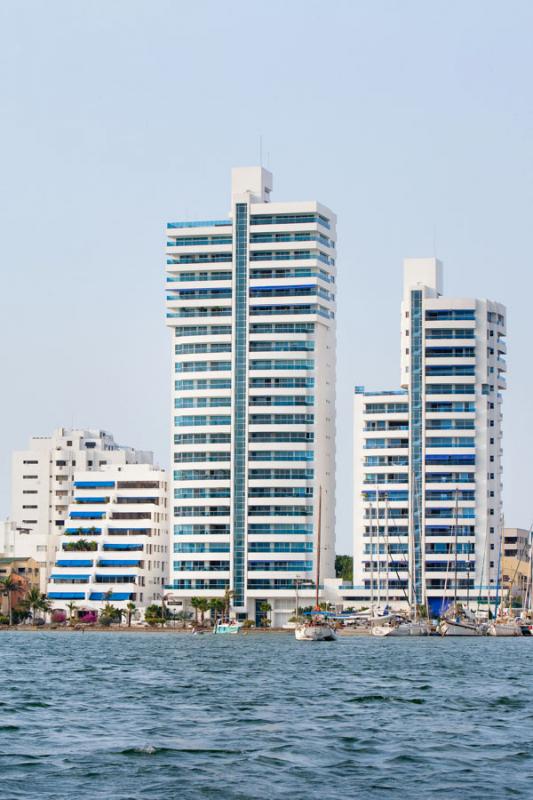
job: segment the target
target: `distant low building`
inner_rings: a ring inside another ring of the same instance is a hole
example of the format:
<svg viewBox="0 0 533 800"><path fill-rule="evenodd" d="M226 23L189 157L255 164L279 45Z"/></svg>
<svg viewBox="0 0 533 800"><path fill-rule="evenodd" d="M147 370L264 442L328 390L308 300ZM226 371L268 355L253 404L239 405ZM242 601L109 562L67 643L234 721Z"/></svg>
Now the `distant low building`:
<svg viewBox="0 0 533 800"><path fill-rule="evenodd" d="M515 602L525 599L531 574L530 553L530 535L528 530L519 528L504 528L503 535L501 564L502 588L505 600L511 589L511 596Z"/></svg>
<svg viewBox="0 0 533 800"><path fill-rule="evenodd" d="M13 556L0 558L0 580L10 576L19 584L20 588L11 593L11 602L12 608L16 609L27 593L30 588L34 587L39 588L40 584L40 567L37 561L28 557L18 557ZM7 615L9 608L8 598L4 595L0 595L0 615Z"/></svg>
<svg viewBox="0 0 533 800"><path fill-rule="evenodd" d="M55 610L64 608L73 601L79 610L102 610L107 602L125 611L130 601L141 611L150 605L161 603L168 572L168 513L167 480L165 471L151 465L107 465L97 472L87 471L76 473L73 481L74 495L68 509L67 523L58 541L54 566L48 583L47 594Z"/></svg>
<svg viewBox="0 0 533 800"><path fill-rule="evenodd" d="M47 579L54 562L57 540L65 525L68 507L73 498L73 477L75 471L94 471L111 464L152 464L153 458L152 453L118 445L111 434L103 430L57 428L51 436L31 437L28 450L14 451L12 458L12 493L11 516L14 528L11 532L13 553L34 558L41 566L41 591L45 592Z"/></svg>

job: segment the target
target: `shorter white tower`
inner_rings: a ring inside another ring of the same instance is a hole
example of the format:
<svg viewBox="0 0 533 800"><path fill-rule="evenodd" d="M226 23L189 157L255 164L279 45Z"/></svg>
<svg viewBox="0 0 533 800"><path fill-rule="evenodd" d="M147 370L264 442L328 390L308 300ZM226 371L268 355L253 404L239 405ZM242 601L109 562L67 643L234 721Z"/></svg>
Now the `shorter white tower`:
<svg viewBox="0 0 533 800"><path fill-rule="evenodd" d="M124 465L120 466L105 466L97 472L86 471L76 473L74 481L74 497L69 507L67 524L59 539L54 567L49 581L47 593L55 608L65 608L66 602L75 601L79 609L101 609L107 601L124 610L131 601L141 610L154 603L160 605L168 572L168 536L167 481L165 471L150 465Z"/></svg>
<svg viewBox="0 0 533 800"><path fill-rule="evenodd" d="M401 334L401 391L370 393L356 387L354 411L354 579L359 599L366 603L393 601L426 606L436 614L454 599L471 606L489 603L496 590L497 559L502 521L502 430L502 391L505 387L505 307L492 301L467 298L447 298L442 295L442 265L435 258L405 260Z"/></svg>

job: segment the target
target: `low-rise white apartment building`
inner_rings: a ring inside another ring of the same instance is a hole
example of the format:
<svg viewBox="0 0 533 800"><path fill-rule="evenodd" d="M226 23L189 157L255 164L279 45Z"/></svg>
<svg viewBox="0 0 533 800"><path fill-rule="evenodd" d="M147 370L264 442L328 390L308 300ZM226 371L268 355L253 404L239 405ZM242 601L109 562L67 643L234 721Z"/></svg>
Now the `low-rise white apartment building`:
<svg viewBox="0 0 533 800"><path fill-rule="evenodd" d="M11 517L16 527L15 550L17 555L34 558L40 565L42 584L42 591L46 591L46 583L54 562L57 540L65 525L68 507L73 497L73 480L75 471L96 471L109 464L152 464L153 458L152 453L118 445L110 433L98 430L58 428L50 436L32 437L27 450L13 452L12 460L12 490Z"/></svg>
<svg viewBox="0 0 533 800"><path fill-rule="evenodd" d="M442 295L442 265L435 258L405 260L401 334L401 359L402 387L399 391L367 392L357 386L354 401L354 589L350 596L356 604L385 603L426 605L436 614L454 598L471 606L490 602L496 591L502 519L502 393L505 388L505 309L500 303L470 298L452 298Z"/></svg>
<svg viewBox="0 0 533 800"><path fill-rule="evenodd" d="M76 472L73 484L74 496L69 506L67 523L59 538L54 567L48 583L47 593L55 608L65 608L66 603L74 601L79 609L102 609L107 601L124 610L131 601L141 610L154 603L161 604L168 573L168 530L167 481L165 471L150 465L107 465L96 471Z"/></svg>

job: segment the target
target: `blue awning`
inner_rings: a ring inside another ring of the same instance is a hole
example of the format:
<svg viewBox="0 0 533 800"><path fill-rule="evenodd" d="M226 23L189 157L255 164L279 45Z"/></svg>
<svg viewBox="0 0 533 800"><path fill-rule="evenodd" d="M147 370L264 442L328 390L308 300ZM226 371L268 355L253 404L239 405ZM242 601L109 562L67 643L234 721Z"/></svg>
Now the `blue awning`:
<svg viewBox="0 0 533 800"><path fill-rule="evenodd" d="M91 576L88 574L83 574L77 573L75 574L51 574L51 579L75 580L88 580Z"/></svg>
<svg viewBox="0 0 533 800"><path fill-rule="evenodd" d="M102 559L98 562L100 567L116 566L135 566L140 563L140 559L130 560L132 559Z"/></svg>
<svg viewBox="0 0 533 800"><path fill-rule="evenodd" d="M75 481L74 486L78 488L114 488L116 482L112 481Z"/></svg>
<svg viewBox="0 0 533 800"><path fill-rule="evenodd" d="M58 567L89 567L93 565L93 560L79 560L57 560L56 565Z"/></svg>
<svg viewBox="0 0 533 800"><path fill-rule="evenodd" d="M105 551L122 550L138 550L136 549L142 550L143 546L136 543L114 543L112 544L104 544L103 549Z"/></svg>
<svg viewBox="0 0 533 800"><path fill-rule="evenodd" d="M110 499L107 497L76 497L76 503L106 503Z"/></svg>
<svg viewBox="0 0 533 800"><path fill-rule="evenodd" d="M91 518L100 519L105 517L105 512L93 511L72 511L70 514L70 518L73 519Z"/></svg>
<svg viewBox="0 0 533 800"><path fill-rule="evenodd" d="M48 598L53 599L85 599L85 592L48 592Z"/></svg>

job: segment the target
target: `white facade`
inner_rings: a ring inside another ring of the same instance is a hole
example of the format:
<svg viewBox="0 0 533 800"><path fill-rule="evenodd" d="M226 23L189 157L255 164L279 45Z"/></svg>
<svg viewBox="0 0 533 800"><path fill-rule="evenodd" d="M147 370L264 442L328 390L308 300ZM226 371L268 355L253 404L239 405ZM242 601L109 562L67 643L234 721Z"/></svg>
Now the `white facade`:
<svg viewBox="0 0 533 800"><path fill-rule="evenodd" d="M404 293L402 305L401 348L402 390L373 393L356 386L354 405L354 601L427 604L435 614L454 597L473 606L494 596L497 577L497 557L502 521L502 391L505 387L505 307L486 300L442 296L442 265L435 259L409 259L404 262Z"/></svg>
<svg viewBox="0 0 533 800"><path fill-rule="evenodd" d="M318 202L270 203L272 175L262 167L233 169L230 216L222 220L170 223L167 228L167 324L171 327L174 357L173 371L172 488L174 554L170 581L173 594L184 599L193 596L220 597L228 586L234 592L233 611L241 618L256 618L261 602L271 603L273 624L282 623L294 610L294 579L315 579L319 492L322 488L322 521L321 576L326 579L334 576L335 438L335 334L336 216Z"/></svg>
<svg viewBox="0 0 533 800"><path fill-rule="evenodd" d="M42 580L42 591L46 591L46 583L54 562L57 539L65 525L68 507L73 497L73 479L75 471L97 470L108 464L152 463L153 457L151 453L117 445L111 434L104 431L58 428L48 437L32 437L27 450L14 452L12 458L12 492L11 517L16 523L18 534L15 548L16 555L33 557L40 564Z"/></svg>
<svg viewBox="0 0 533 800"><path fill-rule="evenodd" d="M168 489L165 471L150 465L107 465L96 471L75 472L73 486L73 498L68 510L68 519L58 542L54 566L48 583L47 594L54 608L65 608L65 604L73 600L80 608L101 610L107 601L119 608L125 609L128 602L133 602L141 610L154 603L161 604L168 572Z"/></svg>
<svg viewBox="0 0 533 800"><path fill-rule="evenodd" d="M16 543L18 539L19 532L17 529L17 523L9 519L7 519L0 522L0 557L10 557L15 555Z"/></svg>

